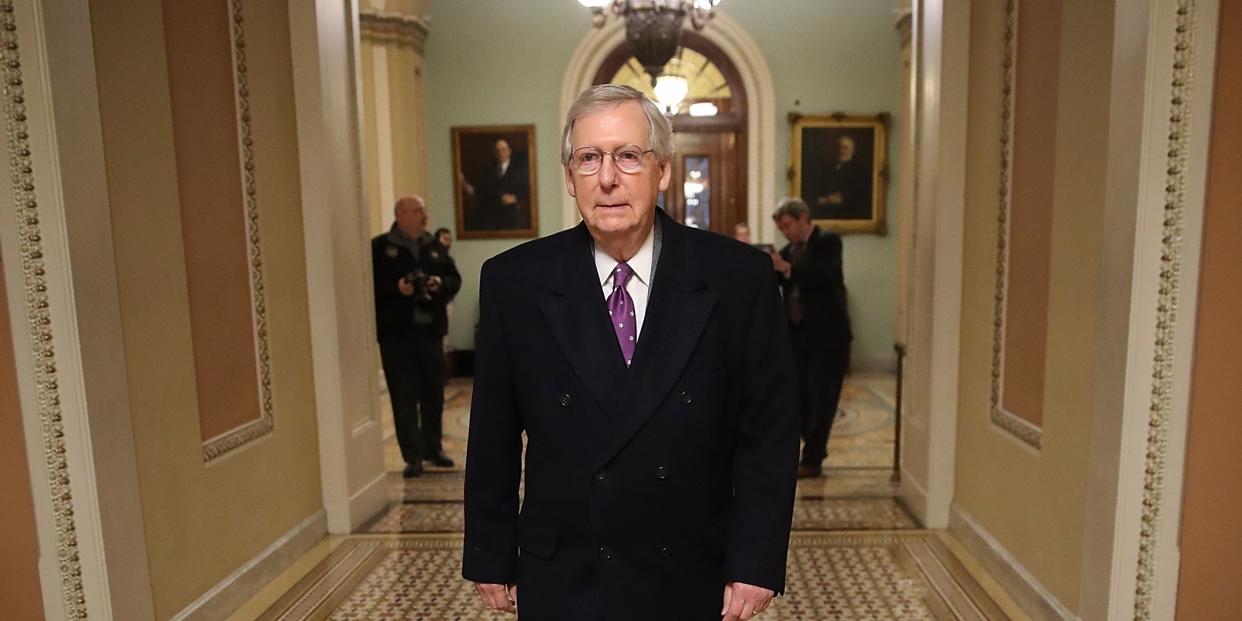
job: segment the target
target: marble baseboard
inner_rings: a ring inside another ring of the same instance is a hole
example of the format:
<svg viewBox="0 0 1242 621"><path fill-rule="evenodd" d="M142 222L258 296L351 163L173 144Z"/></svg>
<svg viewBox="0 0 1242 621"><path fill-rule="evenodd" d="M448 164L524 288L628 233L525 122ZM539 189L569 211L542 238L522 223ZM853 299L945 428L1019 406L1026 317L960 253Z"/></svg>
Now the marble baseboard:
<svg viewBox="0 0 1242 621"><path fill-rule="evenodd" d="M1071 612L1051 593L1016 559L977 522L955 504L951 509L949 530L995 580L1031 618L1040 621L1078 621L1078 617Z"/></svg>
<svg viewBox="0 0 1242 621"><path fill-rule="evenodd" d="M305 554L319 541L327 535L327 519L325 510L320 509L288 531L253 558L173 617L173 621L200 621L222 619L241 606L284 570Z"/></svg>

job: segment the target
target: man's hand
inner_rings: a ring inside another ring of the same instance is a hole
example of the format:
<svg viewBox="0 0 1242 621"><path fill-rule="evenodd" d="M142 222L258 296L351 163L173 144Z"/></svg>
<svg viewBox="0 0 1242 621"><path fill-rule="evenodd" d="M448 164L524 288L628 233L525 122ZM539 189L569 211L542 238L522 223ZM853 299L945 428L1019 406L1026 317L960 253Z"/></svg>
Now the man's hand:
<svg viewBox="0 0 1242 621"><path fill-rule="evenodd" d="M517 204L518 200L516 195L512 193L504 193L500 195L500 202L505 205L513 205Z"/></svg>
<svg viewBox="0 0 1242 621"><path fill-rule="evenodd" d="M787 261L776 252L771 252L770 255L772 259L775 271L780 272L786 276L789 276L791 269L791 263Z"/></svg>
<svg viewBox="0 0 1242 621"><path fill-rule="evenodd" d="M516 613L517 599L517 586L489 583L473 583L487 609Z"/></svg>
<svg viewBox="0 0 1242 621"><path fill-rule="evenodd" d="M402 277L398 282L397 286L400 293L405 296L412 296L414 292L414 286L408 277Z"/></svg>
<svg viewBox="0 0 1242 621"><path fill-rule="evenodd" d="M768 608L774 595L774 591L760 587L737 582L726 583L723 596L722 621L746 621L754 617Z"/></svg>
<svg viewBox="0 0 1242 621"><path fill-rule="evenodd" d="M434 294L439 290L442 284L442 279L438 276L432 276L428 277L426 286L428 293Z"/></svg>

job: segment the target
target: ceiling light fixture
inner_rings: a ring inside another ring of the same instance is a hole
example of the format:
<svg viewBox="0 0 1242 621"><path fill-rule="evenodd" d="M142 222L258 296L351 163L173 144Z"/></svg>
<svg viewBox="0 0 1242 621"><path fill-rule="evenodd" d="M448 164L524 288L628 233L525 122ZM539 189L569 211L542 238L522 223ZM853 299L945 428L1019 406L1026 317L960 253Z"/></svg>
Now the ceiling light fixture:
<svg viewBox="0 0 1242 621"><path fill-rule="evenodd" d="M592 10L593 25L598 28L604 25L610 12L625 19L626 37L632 53L644 67L652 80L653 88L668 61L672 58L680 44L681 28L687 14L694 30L701 30L712 18L721 0L579 0L580 4Z"/></svg>
<svg viewBox="0 0 1242 621"><path fill-rule="evenodd" d="M653 89L657 102L665 113L671 115L676 114L680 105L688 93L689 89L689 84L686 78L680 76L664 75L657 78Z"/></svg>
<svg viewBox="0 0 1242 621"><path fill-rule="evenodd" d="M707 117L716 116L719 111L717 105L711 102L697 102L690 104L688 111L690 116L699 117Z"/></svg>

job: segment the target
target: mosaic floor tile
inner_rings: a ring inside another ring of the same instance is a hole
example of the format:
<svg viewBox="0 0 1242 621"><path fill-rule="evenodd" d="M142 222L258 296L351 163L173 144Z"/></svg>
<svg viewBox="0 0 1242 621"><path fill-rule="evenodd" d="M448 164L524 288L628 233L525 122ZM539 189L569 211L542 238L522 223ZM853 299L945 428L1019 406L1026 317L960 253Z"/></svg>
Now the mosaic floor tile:
<svg viewBox="0 0 1242 621"><path fill-rule="evenodd" d="M791 621L1003 620L1008 619L934 533L923 532L898 533L795 533L791 541L786 595L776 600L761 619ZM345 542L261 617L264 621L395 619L435 621L513 619L509 616L485 612L471 586L459 577L462 540L459 535L416 535L399 537L355 537Z"/></svg>
<svg viewBox="0 0 1242 621"><path fill-rule="evenodd" d="M801 498L796 501L793 522L793 530L897 530L917 528L917 524L894 498ZM359 530L364 533L460 533L464 527L464 506L458 502L405 502L392 505L377 518Z"/></svg>
<svg viewBox="0 0 1242 621"><path fill-rule="evenodd" d="M847 376L838 413L829 444L829 455L823 466L828 469L892 468L895 436L895 377L889 374L866 373ZM473 380L461 378L452 380L445 390L445 407L443 415L443 449L461 467L464 463ZM385 442L385 464L389 471L400 472L404 466L396 441L388 397L385 393L380 400Z"/></svg>
<svg viewBox="0 0 1242 621"><path fill-rule="evenodd" d="M914 529L919 526L903 507L893 498L798 498L795 502L795 507L792 527L794 531L803 530L893 530Z"/></svg>

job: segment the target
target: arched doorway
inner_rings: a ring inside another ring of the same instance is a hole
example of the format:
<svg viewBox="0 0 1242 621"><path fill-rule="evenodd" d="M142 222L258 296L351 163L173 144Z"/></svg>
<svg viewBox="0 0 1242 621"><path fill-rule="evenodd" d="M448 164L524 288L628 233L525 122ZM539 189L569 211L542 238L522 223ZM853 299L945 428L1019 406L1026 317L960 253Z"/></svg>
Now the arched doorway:
<svg viewBox="0 0 1242 621"><path fill-rule="evenodd" d="M737 223L748 223L746 175L747 107L746 91L737 68L721 48L700 33L683 32L681 46L665 66L663 74L683 77L687 84L687 95L670 113L674 134L673 178L661 202L671 217L687 225L729 235ZM631 85L654 98L651 77L623 43L613 49L600 65L593 79L594 84L614 83Z"/></svg>

